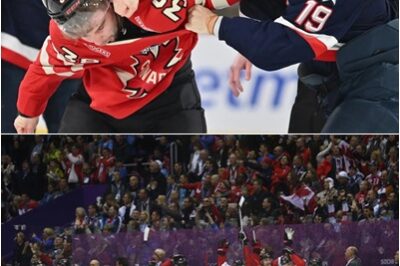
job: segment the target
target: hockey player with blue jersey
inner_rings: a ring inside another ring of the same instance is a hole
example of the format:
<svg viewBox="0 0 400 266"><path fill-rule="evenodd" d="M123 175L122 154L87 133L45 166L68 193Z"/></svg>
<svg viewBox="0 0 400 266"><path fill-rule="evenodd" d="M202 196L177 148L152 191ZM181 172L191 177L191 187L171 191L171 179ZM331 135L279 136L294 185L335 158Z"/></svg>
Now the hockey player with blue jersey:
<svg viewBox="0 0 400 266"><path fill-rule="evenodd" d="M232 18L220 17L199 6L193 8L186 28L199 33L213 34L232 47L258 67L270 71L298 63L299 87L315 92L313 96L316 103L311 103L311 99L298 94L292 113L289 132L321 132L325 133L346 132L366 133L371 132L398 132L398 34L397 5L391 0L288 0L280 15L275 18L261 17L262 9L240 9L249 15L259 20L239 17ZM303 113L306 105L316 105ZM237 95L241 89L234 88ZM316 113L319 118L315 118Z"/></svg>
<svg viewBox="0 0 400 266"><path fill-rule="evenodd" d="M2 133L16 133L13 123L18 113L16 106L18 92L18 88L30 64L35 60L44 41L49 33L49 17L44 8L41 0L34 0L28 1L22 0L2 1L2 20L1 28L2 32L1 41L2 55L1 53L2 82L1 115ZM81 85L81 81L76 79L72 79L63 81L60 88L49 101L47 110L43 113L46 123L48 132L53 133L58 131L59 125L70 95ZM33 17L26 14L35 14Z"/></svg>

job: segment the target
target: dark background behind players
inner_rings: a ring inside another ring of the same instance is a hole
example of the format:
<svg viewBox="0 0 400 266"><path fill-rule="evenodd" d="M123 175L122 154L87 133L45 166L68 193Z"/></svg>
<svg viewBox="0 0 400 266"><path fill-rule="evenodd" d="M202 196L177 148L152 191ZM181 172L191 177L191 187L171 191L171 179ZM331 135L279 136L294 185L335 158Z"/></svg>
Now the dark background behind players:
<svg viewBox="0 0 400 266"><path fill-rule="evenodd" d="M33 0L29 1L19 0L5 1L1 2L2 8L1 28L2 32L2 58L1 56L2 79L1 83L2 91L1 107L2 113L1 117L2 131L9 133L16 132L13 124L17 113L16 104L19 86L29 65L35 58L45 39L48 35L49 21L50 19L46 12L41 0ZM70 95L77 89L81 81L75 80L68 80L62 83L61 87L50 100L48 107L44 115L49 132L57 132L61 118Z"/></svg>

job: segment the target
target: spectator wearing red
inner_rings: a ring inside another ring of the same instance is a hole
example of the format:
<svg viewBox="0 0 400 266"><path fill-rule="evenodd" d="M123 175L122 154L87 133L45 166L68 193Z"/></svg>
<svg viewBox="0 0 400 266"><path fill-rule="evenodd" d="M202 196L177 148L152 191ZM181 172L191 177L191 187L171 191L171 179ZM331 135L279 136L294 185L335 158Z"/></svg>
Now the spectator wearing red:
<svg viewBox="0 0 400 266"><path fill-rule="evenodd" d="M183 178L182 181L185 182L180 184L181 187L189 190L193 190L194 196L198 202L204 197L210 196L212 192L211 183L211 177L207 176L205 179L200 182L189 183L187 178Z"/></svg>
<svg viewBox="0 0 400 266"><path fill-rule="evenodd" d="M212 195L215 197L225 197L229 195L230 193L230 186L228 181L226 180L221 180L219 176L219 175L216 174L211 176Z"/></svg>
<svg viewBox="0 0 400 266"><path fill-rule="evenodd" d="M306 147L305 141L303 137L299 137L296 141L296 154L300 156L301 157L304 164L305 165L307 165L311 158L311 151L309 147Z"/></svg>
<svg viewBox="0 0 400 266"><path fill-rule="evenodd" d="M365 177L365 180L369 182L372 187L372 188L377 189L380 187L381 183L381 177L382 173L379 169L378 171L378 166L376 162L371 162L367 165L369 165L369 170L370 174Z"/></svg>
<svg viewBox="0 0 400 266"><path fill-rule="evenodd" d="M333 146L333 142L329 143L327 147L316 155L317 167L317 175L321 183L321 185L323 184L323 180L332 173L332 170L334 170L333 158L330 152L332 146Z"/></svg>
<svg viewBox="0 0 400 266"><path fill-rule="evenodd" d="M362 204L365 200L370 186L368 182L369 181L363 181L361 182L359 188L359 192L355 195L355 199L358 204Z"/></svg>
<svg viewBox="0 0 400 266"><path fill-rule="evenodd" d="M237 179L240 174L244 174L246 171L245 167L238 163L237 155L235 153L231 153L229 156L228 161L228 166L225 173L226 177L230 183L230 184L234 185L237 181Z"/></svg>
<svg viewBox="0 0 400 266"><path fill-rule="evenodd" d="M208 225L214 228L222 223L223 223L223 218L219 210L218 209L209 197L205 197L202 202L199 206L197 210L196 219L196 223L199 225Z"/></svg>
<svg viewBox="0 0 400 266"><path fill-rule="evenodd" d="M273 149L273 152L274 164L279 163L280 160L282 156L287 154L284 150L282 146L279 145L277 146Z"/></svg>
<svg viewBox="0 0 400 266"><path fill-rule="evenodd" d="M385 167L385 163L382 157L382 153L381 150L376 149L371 152L370 161L371 163L375 163L378 171L384 170L386 166Z"/></svg>
<svg viewBox="0 0 400 266"><path fill-rule="evenodd" d="M21 201L19 206L19 210L18 211L20 215L21 215L29 211L38 207L39 205L40 204L36 201L30 198L28 194L22 194L21 197Z"/></svg>
<svg viewBox="0 0 400 266"><path fill-rule="evenodd" d="M251 187L247 186L244 183L244 177L245 176L241 175L237 178L237 180L236 184L232 185L231 184L231 189L229 199L229 203L237 203L243 194L242 191L242 189L247 187L247 190Z"/></svg>
<svg viewBox="0 0 400 266"><path fill-rule="evenodd" d="M110 169L114 166L115 162L115 157L113 156L108 148L104 148L102 151L102 156L101 156L96 159L96 169L94 177L94 182L97 183L102 183L102 184L107 182L108 176Z"/></svg>
<svg viewBox="0 0 400 266"><path fill-rule="evenodd" d="M41 265L52 266L53 264L53 262L49 255L44 252L42 252L39 244L38 243L34 243L30 245L32 252L33 255L31 261L31 265Z"/></svg>
<svg viewBox="0 0 400 266"><path fill-rule="evenodd" d="M271 178L273 171L273 160L269 157L267 156L256 159L254 155L254 151L250 151L248 154L247 158L244 162L244 165L246 169L246 176L250 177L253 180L259 178L263 181L263 185L267 187L269 187L271 182Z"/></svg>
<svg viewBox="0 0 400 266"><path fill-rule="evenodd" d="M291 167L289 164L289 160L288 156L284 155L280 158L279 163L280 164L276 164L273 170L271 186L271 193L275 194L278 190L282 191L283 188L283 190L287 189L287 177L290 171L291 171Z"/></svg>
<svg viewBox="0 0 400 266"><path fill-rule="evenodd" d="M68 183L72 185L77 185L78 183L82 184L83 182L83 175L82 168L84 161L84 159L81 153L78 148L74 145L71 149L71 152L67 153L65 162L67 169Z"/></svg>

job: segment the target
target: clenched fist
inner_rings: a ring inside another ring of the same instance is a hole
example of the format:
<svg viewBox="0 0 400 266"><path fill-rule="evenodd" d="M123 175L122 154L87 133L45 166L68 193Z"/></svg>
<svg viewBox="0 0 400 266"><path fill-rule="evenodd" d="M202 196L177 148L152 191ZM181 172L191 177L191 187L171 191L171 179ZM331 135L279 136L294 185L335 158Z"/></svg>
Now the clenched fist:
<svg viewBox="0 0 400 266"><path fill-rule="evenodd" d="M21 134L22 133L34 133L34 132L39 120L39 117L35 117L29 118L18 115L14 122L14 123L17 133Z"/></svg>
<svg viewBox="0 0 400 266"><path fill-rule="evenodd" d="M127 17L128 18L132 16L133 14L137 9L139 4L139 0L112 0L114 8L115 13L123 17Z"/></svg>
<svg viewBox="0 0 400 266"><path fill-rule="evenodd" d="M216 22L218 18L218 16L205 7L198 5L193 6L189 11L188 22L185 26L186 29L200 34L213 34L213 30Z"/></svg>

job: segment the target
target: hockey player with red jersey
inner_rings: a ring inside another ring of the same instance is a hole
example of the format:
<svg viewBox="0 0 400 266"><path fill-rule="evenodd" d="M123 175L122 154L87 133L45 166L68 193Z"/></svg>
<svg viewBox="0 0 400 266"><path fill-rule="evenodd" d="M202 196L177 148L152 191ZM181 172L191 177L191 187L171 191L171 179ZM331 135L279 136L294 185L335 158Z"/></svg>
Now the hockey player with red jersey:
<svg viewBox="0 0 400 266"><path fill-rule="evenodd" d="M36 61L30 66L26 75L20 86L17 107L20 114L16 119L14 125L19 133L32 133L37 125L39 115L44 112L47 102L62 80L73 77L82 77L84 86L72 96L64 114L59 131L65 133L97 132L101 133L112 132L206 132L205 118L190 61L190 54L197 41L197 35L184 29L183 25L187 16L187 9L195 4L195 0L147 0L143 1L123 0L116 0L112 3L108 0L42 0L51 19L50 25L50 35L45 41ZM233 3L233 1L207 0L201 2L209 8L221 8ZM118 16L117 12L128 17ZM124 8L121 3L128 3Z"/></svg>
<svg viewBox="0 0 400 266"><path fill-rule="evenodd" d="M290 247L293 242L293 236L295 231L291 228L285 228L284 241L285 246L286 246L283 250L283 254L277 258L272 262L272 266L305 266L306 264L305 260L301 258L298 254L297 255L291 247Z"/></svg>
<svg viewBox="0 0 400 266"><path fill-rule="evenodd" d="M240 234L239 232L239 238L242 240L244 257L245 261L245 264L249 266L259 266L260 264L260 259L259 255L261 248L260 243L256 241L252 243L252 247L249 246L249 242L247 237L245 233L241 232Z"/></svg>
<svg viewBox="0 0 400 266"><path fill-rule="evenodd" d="M226 266L227 264L227 258L226 253L228 252L229 246L229 242L226 240L222 240L219 245L217 251L217 265L220 266Z"/></svg>
<svg viewBox="0 0 400 266"><path fill-rule="evenodd" d="M261 250L260 255L260 265L263 266L272 266L273 259L272 254L272 252L267 250L265 248Z"/></svg>
<svg viewBox="0 0 400 266"><path fill-rule="evenodd" d="M225 239L220 242L217 252L217 266L231 266L228 263L227 255L226 254L228 251L230 243L226 240ZM242 266L246 265L240 260L235 260L232 266Z"/></svg>
<svg viewBox="0 0 400 266"><path fill-rule="evenodd" d="M270 266L272 261L272 253L265 248L261 248L260 243L256 241L252 244L252 248L248 244L248 240L245 233L239 233L239 238L242 242L243 250L244 261L244 265L249 266ZM227 263L227 258L226 254L228 250L229 246L229 242L227 240L223 240L220 244L217 251L218 256L217 259L217 266L229 266ZM243 265L243 263L238 260L234 262L234 266L239 265Z"/></svg>

